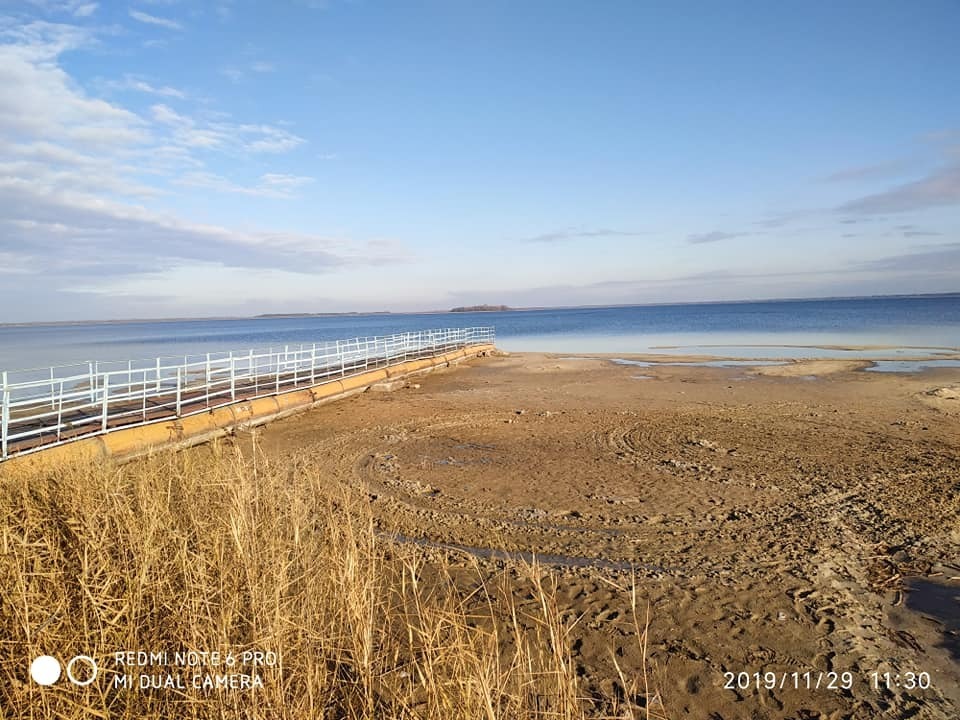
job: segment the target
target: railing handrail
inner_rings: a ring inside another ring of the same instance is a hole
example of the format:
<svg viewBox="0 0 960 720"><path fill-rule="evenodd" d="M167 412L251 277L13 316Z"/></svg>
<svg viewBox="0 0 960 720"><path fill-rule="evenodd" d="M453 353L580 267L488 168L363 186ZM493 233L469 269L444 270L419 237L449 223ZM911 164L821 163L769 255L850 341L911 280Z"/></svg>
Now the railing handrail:
<svg viewBox="0 0 960 720"><path fill-rule="evenodd" d="M186 357L200 358L210 355L238 356L243 353L263 351L270 352L282 347L295 347L325 344L348 343L406 336L419 333L436 333L454 331L493 331L496 326L472 326L463 328L435 328L417 331L408 331L382 336L356 336L348 339L338 338L305 342L287 342L276 345L262 345L240 349L212 351L208 353L191 353L160 355L142 358L108 360L104 359L94 359L26 368L7 368L6 373L16 373L37 372L84 366L91 363L100 364L154 362L167 359L174 360Z"/></svg>
<svg viewBox="0 0 960 720"><path fill-rule="evenodd" d="M41 368L0 372L0 459L124 427L147 424L204 411L236 401L239 392L241 399L264 397L366 371L372 367L387 367L410 359L437 356L457 348L495 342L495 328L487 326L463 328L443 328L355 338L230 351L123 361L90 361ZM58 376L57 370L73 369L86 366L88 372ZM14 376L38 373L44 375L16 380ZM91 424L98 429L87 432L82 428ZM182 359L180 363L166 364L162 361Z"/></svg>

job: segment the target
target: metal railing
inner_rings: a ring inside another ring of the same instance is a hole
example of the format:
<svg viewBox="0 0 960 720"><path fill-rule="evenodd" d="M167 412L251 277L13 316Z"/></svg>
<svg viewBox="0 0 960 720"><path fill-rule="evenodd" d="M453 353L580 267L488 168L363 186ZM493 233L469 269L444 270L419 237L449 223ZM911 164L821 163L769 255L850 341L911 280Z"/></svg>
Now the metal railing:
<svg viewBox="0 0 960 720"><path fill-rule="evenodd" d="M380 337L366 337L268 349L226 352L114 362L92 362L31 370L0 372L0 460L120 428L179 418L239 401L269 396L420 358L434 357L456 349L495 342L494 327L475 327L402 333Z"/></svg>

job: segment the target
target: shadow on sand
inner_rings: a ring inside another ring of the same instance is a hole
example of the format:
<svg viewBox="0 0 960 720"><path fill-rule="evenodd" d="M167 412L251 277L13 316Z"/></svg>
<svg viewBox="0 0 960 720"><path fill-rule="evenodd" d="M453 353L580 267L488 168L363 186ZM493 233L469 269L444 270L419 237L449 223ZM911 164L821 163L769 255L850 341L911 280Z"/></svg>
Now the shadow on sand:
<svg viewBox="0 0 960 720"><path fill-rule="evenodd" d="M906 607L919 614L936 620L941 624L943 641L940 646L946 649L955 662L960 662L960 585L955 583L939 582L930 578L914 578L907 584Z"/></svg>

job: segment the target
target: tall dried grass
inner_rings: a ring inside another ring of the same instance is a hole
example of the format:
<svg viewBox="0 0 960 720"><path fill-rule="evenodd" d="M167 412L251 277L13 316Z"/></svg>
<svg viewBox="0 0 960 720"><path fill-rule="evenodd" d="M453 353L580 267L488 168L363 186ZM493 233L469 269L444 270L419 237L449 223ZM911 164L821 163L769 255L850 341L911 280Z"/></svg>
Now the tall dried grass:
<svg viewBox="0 0 960 720"><path fill-rule="evenodd" d="M63 468L41 475L3 476L0 487L0 717L47 718L576 718L632 712L617 698L585 700L570 653L571 619L560 610L548 574L536 567L520 568L538 600L534 613L514 603L506 576L491 580L476 569L474 589L466 591L447 565L423 558L421 548L399 546L376 537L365 496L330 482L321 469L294 457L271 463L258 454L245 458L214 445L212 460L196 453L164 454L126 465L107 463ZM275 667L119 667L114 652L137 651L262 651L279 653ZM197 673L258 673L265 687L245 690L159 689L114 687L121 674L181 674L188 678ZM29 680L29 660L44 653L66 660L80 653L98 662L100 677L84 688L65 681L44 688ZM634 607L638 638L647 636Z"/></svg>

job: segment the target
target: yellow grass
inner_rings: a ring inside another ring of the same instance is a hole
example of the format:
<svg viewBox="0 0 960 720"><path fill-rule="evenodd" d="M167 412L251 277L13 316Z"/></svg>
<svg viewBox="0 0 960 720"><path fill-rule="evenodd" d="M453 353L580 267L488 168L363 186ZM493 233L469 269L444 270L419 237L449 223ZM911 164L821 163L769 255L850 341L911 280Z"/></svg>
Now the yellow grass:
<svg viewBox="0 0 960 720"><path fill-rule="evenodd" d="M322 469L293 456L274 464L255 454L250 460L214 445L213 460L199 462L197 453L165 454L123 466L109 463L59 469L41 476L0 478L0 717L73 718L516 718L649 717L649 709L632 709L615 698L585 700L570 654L570 633L577 620L559 609L550 574L535 566L518 569L537 597L536 611L517 607L510 592L511 574L490 578L474 567L466 584L462 569L421 556L424 551L377 538L364 496L331 482ZM116 664L116 651L175 652L189 650L230 652L271 651L279 654L274 667L123 667ZM167 675L242 673L258 673L264 688L248 690L114 688L115 678L125 673ZM100 676L86 688L65 681L44 688L29 680L29 661L45 653L65 660L81 653L96 659ZM628 697L653 693L649 689L620 679ZM633 606L638 639L646 643L646 627Z"/></svg>

